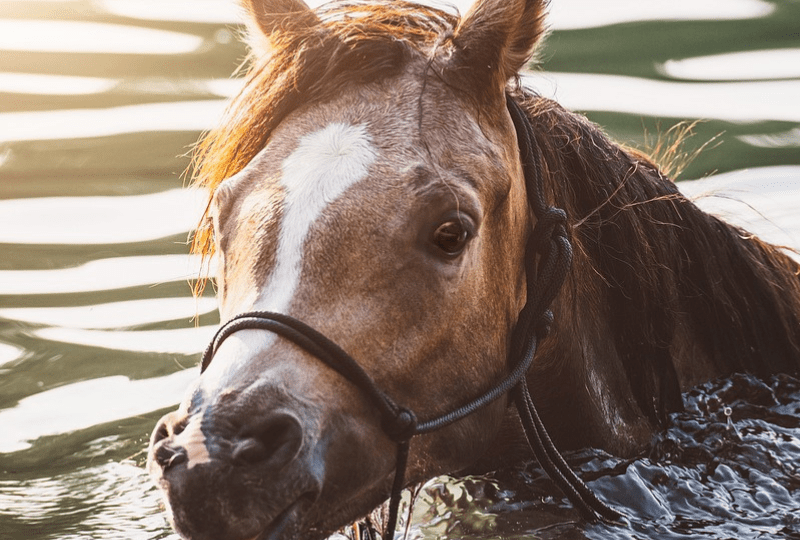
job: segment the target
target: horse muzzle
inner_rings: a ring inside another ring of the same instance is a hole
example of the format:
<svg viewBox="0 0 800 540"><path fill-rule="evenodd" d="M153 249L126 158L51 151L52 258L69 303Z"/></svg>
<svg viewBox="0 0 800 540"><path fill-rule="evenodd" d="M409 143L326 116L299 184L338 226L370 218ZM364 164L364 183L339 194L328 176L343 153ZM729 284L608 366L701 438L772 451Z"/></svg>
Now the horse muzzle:
<svg viewBox="0 0 800 540"><path fill-rule="evenodd" d="M288 399L272 400L272 406L264 406L263 390L256 406L251 398L237 401L228 394L214 400L214 404L189 414L184 407L163 417L157 425L151 438L147 469L163 493L173 526L183 537L193 540L268 540L296 538L306 528L309 511L320 495L325 472L324 443L320 440L318 416L299 403L287 403Z"/></svg>

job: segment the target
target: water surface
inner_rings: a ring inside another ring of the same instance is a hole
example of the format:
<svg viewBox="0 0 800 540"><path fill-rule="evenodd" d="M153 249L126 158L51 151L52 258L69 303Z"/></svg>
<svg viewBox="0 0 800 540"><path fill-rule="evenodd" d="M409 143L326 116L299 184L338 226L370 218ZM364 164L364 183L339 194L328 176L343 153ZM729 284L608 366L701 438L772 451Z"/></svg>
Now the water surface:
<svg viewBox="0 0 800 540"><path fill-rule="evenodd" d="M192 300L187 282L200 271L200 261L187 256L186 237L203 205L202 195L183 190L187 155L202 130L212 127L241 82L229 78L246 52L237 40L239 9L226 0L0 1L0 316L0 539L175 539L161 512L157 495L142 469L148 436L157 419L175 404L196 373L199 354L218 321L213 297ZM530 73L528 84L597 121L622 142L639 146L682 119L703 119L689 145L696 147L718 137L683 173L690 180L722 172L713 183L685 184L685 190L699 196L712 187L717 195L703 201L710 209L743 221L777 243L800 246L800 141L799 2L754 0L649 2L617 0L600 4L583 0L553 0L552 32L541 55L546 73ZM739 376L710 383L687 394L687 408L646 455L626 461L589 448L568 458L604 499L627 510L630 527L591 526L580 520L533 463L487 477L433 480L417 495L411 538L717 538L800 538L800 399L798 381L781 375L765 381Z"/></svg>

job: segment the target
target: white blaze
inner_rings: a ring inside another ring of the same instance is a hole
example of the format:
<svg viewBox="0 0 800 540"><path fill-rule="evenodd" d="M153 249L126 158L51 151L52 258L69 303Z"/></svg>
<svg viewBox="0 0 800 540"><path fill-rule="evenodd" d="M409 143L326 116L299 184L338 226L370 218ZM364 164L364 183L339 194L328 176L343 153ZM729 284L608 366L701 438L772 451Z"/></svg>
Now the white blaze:
<svg viewBox="0 0 800 540"><path fill-rule="evenodd" d="M331 123L322 129L302 137L297 147L281 164L281 183L285 194L275 266L252 309L286 313L295 294L301 273L306 238L313 224L324 212L327 206L339 198L347 189L365 178L377 155L365 126ZM268 348L276 338L274 333L263 331L240 331L225 339L199 383L201 389L205 387L213 392L218 391L228 378L240 372L253 358L255 354ZM200 414L196 414L197 425L190 423L184 432L174 439L186 448L189 468L210 460L200 426ZM266 160L270 157L268 152L263 155Z"/></svg>
<svg viewBox="0 0 800 540"><path fill-rule="evenodd" d="M281 164L281 184L285 192L285 197L276 257L276 265L260 293L252 309L287 313L299 282L306 238L313 224L323 213L326 207L337 199L350 187L365 178L377 155L365 126L331 123L324 128L301 138L297 147ZM221 346L203 378L205 384L235 372L252 359L253 354L270 346L275 339L275 334L268 332L255 332L243 331L230 336Z"/></svg>
<svg viewBox="0 0 800 540"><path fill-rule="evenodd" d="M298 146L282 164L281 183L285 191L285 200L275 268L267 286L261 293L256 308L284 313L288 308L297 287L302 266L304 244L310 228L328 205L336 200L350 187L366 177L370 166L376 160L376 154L364 125L354 126L341 123L333 123L322 129L302 137Z"/></svg>

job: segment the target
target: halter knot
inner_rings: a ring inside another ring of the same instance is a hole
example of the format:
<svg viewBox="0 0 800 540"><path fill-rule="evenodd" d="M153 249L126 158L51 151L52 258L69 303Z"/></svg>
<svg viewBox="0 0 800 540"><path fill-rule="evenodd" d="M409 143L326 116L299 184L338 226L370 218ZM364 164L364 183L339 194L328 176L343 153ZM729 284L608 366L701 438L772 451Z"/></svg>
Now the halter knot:
<svg viewBox="0 0 800 540"><path fill-rule="evenodd" d="M533 235L539 242L544 244L556 236L566 236L566 231L565 227L567 220L567 213L562 209L557 207L547 206L537 216L537 223L534 229Z"/></svg>
<svg viewBox="0 0 800 540"><path fill-rule="evenodd" d="M538 340L544 339L550 332L552 325L554 321L554 316L551 310L548 309L541 315L535 324L534 331L536 332L536 336Z"/></svg>
<svg viewBox="0 0 800 540"><path fill-rule="evenodd" d="M395 442L402 442L407 441L416 433L418 422L416 415L411 410L401 407L393 418L387 418L383 423L382 427L385 433Z"/></svg>

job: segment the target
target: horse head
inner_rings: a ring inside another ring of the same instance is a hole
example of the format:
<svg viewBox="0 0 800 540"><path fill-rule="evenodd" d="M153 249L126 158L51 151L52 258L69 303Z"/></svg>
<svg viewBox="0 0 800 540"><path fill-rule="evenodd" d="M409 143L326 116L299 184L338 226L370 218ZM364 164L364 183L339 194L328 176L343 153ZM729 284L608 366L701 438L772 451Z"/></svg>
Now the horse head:
<svg viewBox="0 0 800 540"><path fill-rule="evenodd" d="M218 259L217 287L222 322L253 310L281 313L307 324L341 347L394 402L427 418L443 414L483 391L507 371L510 336L525 299L524 251L532 225L515 131L506 103L507 86L531 55L542 32L542 0L482 0L461 20L438 11L400 3L335 5L314 13L299 0L248 0L253 63L245 88L232 105L224 125L205 140L199 179L214 193L197 237ZM177 410L161 419L152 436L148 468L162 491L176 531L190 539L277 539L322 537L375 507L388 497L396 468L396 443L385 431L380 414L359 388L306 349L274 333L248 328L227 335ZM466 467L486 452L502 427L507 401L502 398L438 431L411 439L405 482L409 483Z"/></svg>

